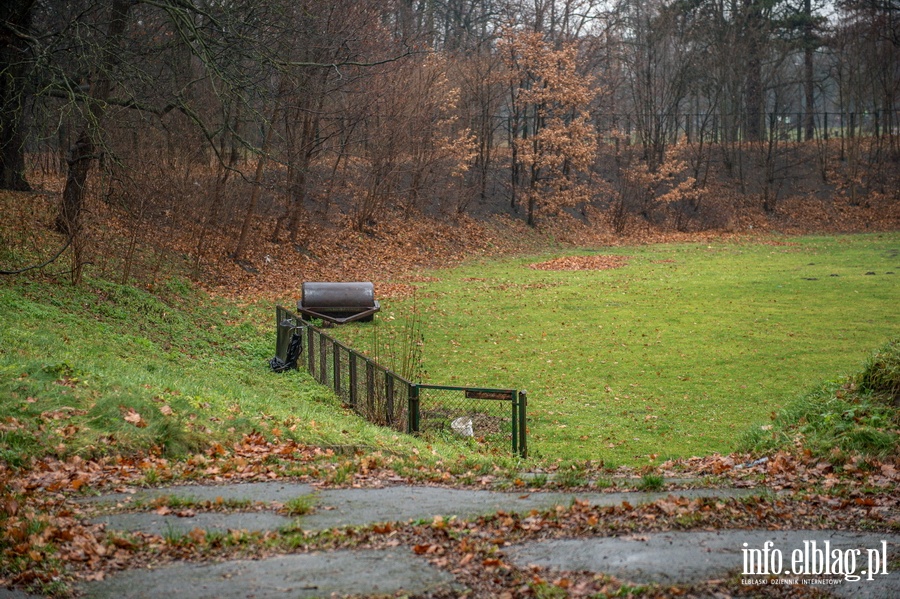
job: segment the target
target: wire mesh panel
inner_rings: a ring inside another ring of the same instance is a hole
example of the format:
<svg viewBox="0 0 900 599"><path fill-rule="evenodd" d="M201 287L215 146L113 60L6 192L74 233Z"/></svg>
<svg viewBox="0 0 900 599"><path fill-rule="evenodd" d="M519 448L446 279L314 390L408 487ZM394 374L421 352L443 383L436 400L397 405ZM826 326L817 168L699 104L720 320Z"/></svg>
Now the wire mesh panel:
<svg viewBox="0 0 900 599"><path fill-rule="evenodd" d="M353 352L338 342L334 346L333 366L334 370L334 382L333 387L336 394L346 404L352 406L354 402L351 396L350 371L350 360Z"/></svg>
<svg viewBox="0 0 900 599"><path fill-rule="evenodd" d="M410 384L400 377L367 359L363 359L357 369L359 378L364 383L359 386L360 390L354 409L372 423L389 427L402 432L407 432L408 403Z"/></svg>
<svg viewBox="0 0 900 599"><path fill-rule="evenodd" d="M511 444L516 451L519 438L518 392L512 390L482 389L425 385L418 385L419 414L418 431L425 436L432 436L451 441L470 441L482 446L486 450L498 453L507 453Z"/></svg>
<svg viewBox="0 0 900 599"><path fill-rule="evenodd" d="M333 341L329 336L319 333L319 379L322 384L333 387L333 348L334 346Z"/></svg>

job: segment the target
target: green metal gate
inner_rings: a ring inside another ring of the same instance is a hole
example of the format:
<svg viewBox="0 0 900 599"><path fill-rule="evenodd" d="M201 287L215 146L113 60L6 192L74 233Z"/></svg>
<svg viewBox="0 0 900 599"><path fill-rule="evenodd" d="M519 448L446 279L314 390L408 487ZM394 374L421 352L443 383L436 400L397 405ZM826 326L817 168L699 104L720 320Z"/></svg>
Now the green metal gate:
<svg viewBox="0 0 900 599"><path fill-rule="evenodd" d="M417 396L416 409L409 411L417 416L410 431L426 434L468 437L489 446L500 446L509 442L513 453L522 457L527 457L526 425L527 397L525 391L502 389L419 384L414 386Z"/></svg>

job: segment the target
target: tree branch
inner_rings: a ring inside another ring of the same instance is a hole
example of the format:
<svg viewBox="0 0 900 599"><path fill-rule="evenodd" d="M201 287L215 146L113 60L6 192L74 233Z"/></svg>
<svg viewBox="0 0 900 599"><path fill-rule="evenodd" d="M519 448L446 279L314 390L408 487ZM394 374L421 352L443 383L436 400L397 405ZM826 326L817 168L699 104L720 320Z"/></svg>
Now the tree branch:
<svg viewBox="0 0 900 599"><path fill-rule="evenodd" d="M46 261L40 264L31 265L17 270L0 270L0 275L11 275L20 274L27 271L42 268L52 263L59 258L62 254L71 244L73 240L73 236L69 235L67 238L66 242L56 254Z"/></svg>
<svg viewBox="0 0 900 599"><path fill-rule="evenodd" d="M417 51L406 45L406 51L400 55L380 60L364 62L365 61L344 61L328 63L310 62L282 61L273 61L277 66L284 67L305 67L335 69L336 70L344 66L371 67L392 63L407 57L428 52L429 51Z"/></svg>

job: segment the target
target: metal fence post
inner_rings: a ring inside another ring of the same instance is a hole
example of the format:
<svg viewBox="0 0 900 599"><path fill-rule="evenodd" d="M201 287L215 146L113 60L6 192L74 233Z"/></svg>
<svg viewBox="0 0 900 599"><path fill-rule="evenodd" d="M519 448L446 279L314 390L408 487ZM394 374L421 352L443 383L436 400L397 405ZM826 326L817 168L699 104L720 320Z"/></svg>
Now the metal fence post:
<svg viewBox="0 0 900 599"><path fill-rule="evenodd" d="M518 455L519 441L519 412L518 408L520 395L517 391L512 395L511 408L511 442L513 455Z"/></svg>
<svg viewBox="0 0 900 599"><path fill-rule="evenodd" d="M386 396L385 401L385 417L388 424L392 426L394 422L394 378L389 373L385 373L385 392Z"/></svg>
<svg viewBox="0 0 900 599"><path fill-rule="evenodd" d="M276 306L275 322L276 330L276 338L275 351L277 356L281 341L282 335L280 323L284 320L283 314L284 312L282 306Z"/></svg>
<svg viewBox="0 0 900 599"><path fill-rule="evenodd" d="M527 392L523 390L518 393L518 432L519 436L518 453L523 459L527 458Z"/></svg>
<svg viewBox="0 0 900 599"><path fill-rule="evenodd" d="M281 306L276 306L276 313L275 321L276 329L276 333L275 354L278 355L279 351L282 346L285 333L281 324L287 319L285 311Z"/></svg>
<svg viewBox="0 0 900 599"><path fill-rule="evenodd" d="M319 361L320 371L317 380L323 384L327 384L327 353L326 349L327 345L325 336L321 334L319 336Z"/></svg>
<svg viewBox="0 0 900 599"><path fill-rule="evenodd" d="M333 343L333 377L335 394L339 396L341 395L341 366L340 345L334 342Z"/></svg>
<svg viewBox="0 0 900 599"><path fill-rule="evenodd" d="M375 405L376 401L375 390L375 373L373 364L370 360L366 359L366 409L370 417L375 415Z"/></svg>
<svg viewBox="0 0 900 599"><path fill-rule="evenodd" d="M409 385L408 398L407 433L411 434L415 434L419 432L420 424L419 401L419 386L415 384Z"/></svg>
<svg viewBox="0 0 900 599"><path fill-rule="evenodd" d="M308 369L311 375L315 378L315 362L314 357L315 353L314 346L314 335L315 333L313 327L309 326L307 328L307 347Z"/></svg>
<svg viewBox="0 0 900 599"><path fill-rule="evenodd" d="M355 410L357 403L358 382L356 352L349 352L349 403Z"/></svg>

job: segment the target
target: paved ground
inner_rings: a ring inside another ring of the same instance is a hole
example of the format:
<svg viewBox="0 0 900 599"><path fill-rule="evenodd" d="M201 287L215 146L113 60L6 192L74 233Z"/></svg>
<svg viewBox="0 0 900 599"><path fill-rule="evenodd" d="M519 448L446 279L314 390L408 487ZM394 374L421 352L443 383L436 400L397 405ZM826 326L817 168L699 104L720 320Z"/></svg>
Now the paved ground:
<svg viewBox="0 0 900 599"><path fill-rule="evenodd" d="M299 525L303 530L316 531L348 526L359 526L382 522L430 519L437 515L465 518L502 511L526 513L533 509L548 509L558 505L569 505L576 498L601 506L618 505L627 500L634 505L656 501L669 493L568 493L556 492L518 493L411 486L391 486L382 488L315 490L308 485L285 483L257 483L224 487L185 486L141 491L131 495L117 494L90 498L91 503L114 504L121 507L148 502L162 495L168 495L200 501L237 500L266 503L285 503L294 498L308 496L315 507L313 513L299 518ZM143 511L112 514L94 520L117 530L138 530L160 534L167 532L186 532L196 527L212 530L244 529L257 530L275 529L293 523L294 519L271 512L240 512L228 514L201 514L188 518ZM729 490L689 490L678 493L689 498L708 496L743 496L754 492L747 489Z"/></svg>
<svg viewBox="0 0 900 599"><path fill-rule="evenodd" d="M885 540L890 543L889 554L895 556L900 542L900 535L865 534L842 531L773 531L725 530L713 532L673 532L639 535L623 538L603 538L573 539L532 543L506 549L513 563L525 567L532 564L562 570L584 570L602 572L638 583L688 584L701 580L723 579L735 571L741 572L744 567L743 543L749 548L762 549L767 541L773 542L771 555L777 548L783 557L779 572L792 572L791 554L795 550L812 549L811 541L816 541L816 549L823 550L827 540L829 550L821 555L840 553L841 561L849 566L848 552L855 557L855 566L841 568L861 575L859 581L843 580L837 585L817 583L816 587L843 597L900 598L900 573L873 575L871 580L861 572L868 572L867 549L878 549ZM800 579L789 573L780 578L785 582ZM863 549L857 558L854 549Z"/></svg>
<svg viewBox="0 0 900 599"><path fill-rule="evenodd" d="M408 550L398 548L387 550L371 550L341 551L281 556L255 561L235 561L208 565L180 564L152 571L135 570L86 586L87 595L98 598L151 599L162 597L199 599L294 598L328 597L334 594L392 594L399 591L423 592L445 588L462 588L454 582L451 574L433 567L425 560L415 556Z"/></svg>
<svg viewBox="0 0 900 599"><path fill-rule="evenodd" d="M83 500L112 513L94 519L112 529L160 533L188 531L198 527L210 530L265 530L290 525L313 531L391 521L430 520L436 515L466 518L501 510L525 512L569 503L576 497L596 505L617 505L626 500L633 505L656 500L670 493L515 493L408 486L361 489L317 490L308 485L275 482L210 487L184 486L99 496ZM675 532L634 535L630 537L574 539L530 543L504 548L509 560L523 567L533 564L560 570L584 570L609 574L634 583L688 583L725 578L743 571L748 549L762 549L767 540L783 555L783 571L790 571L793 551L826 548L850 572L850 556L854 556L852 571L863 575L859 581L841 579L838 585L819 583L817 588L841 597L900 597L900 572L867 576L860 571L874 569L870 561L884 549L894 565L900 546L900 536L832 531L762 531L732 530L713 532ZM426 593L437 589L464 590L449 572L436 568L406 547L381 550L346 550L280 556L254 561L233 561L215 564L180 563L153 569L127 571L80 587L86 596L101 599L175 598L316 597L350 594ZM147 509L149 503L163 494L185 500L245 502L258 509L226 514L197 512L193 517L161 516ZM298 497L307 497L316 509L298 520L277 514L274 509ZM698 490L675 493L684 496L736 496L751 493L746 490ZM21 599L28 596L0 590L0 599ZM783 580L795 578L785 573Z"/></svg>

